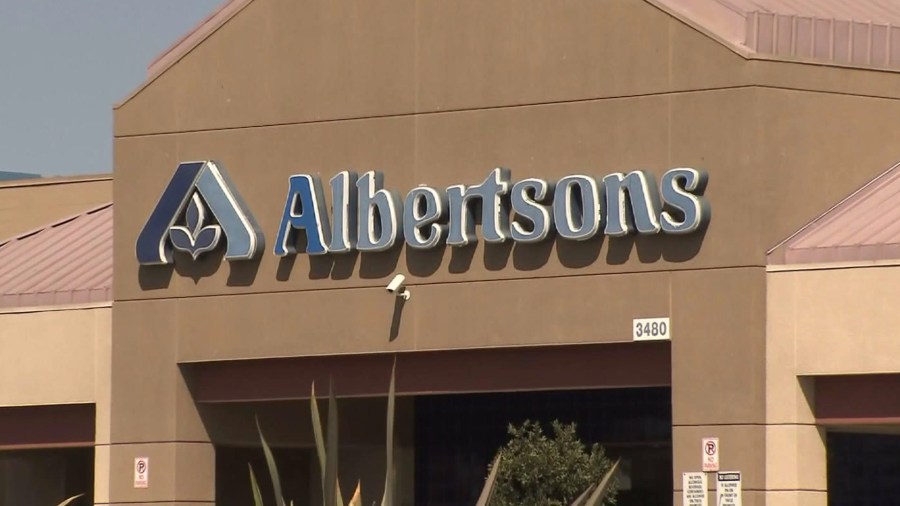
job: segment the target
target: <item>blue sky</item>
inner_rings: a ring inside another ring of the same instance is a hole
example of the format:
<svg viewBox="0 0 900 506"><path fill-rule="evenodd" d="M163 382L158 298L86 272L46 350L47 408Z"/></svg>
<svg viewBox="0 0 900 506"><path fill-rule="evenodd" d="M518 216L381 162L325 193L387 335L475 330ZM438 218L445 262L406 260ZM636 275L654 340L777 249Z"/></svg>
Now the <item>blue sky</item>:
<svg viewBox="0 0 900 506"><path fill-rule="evenodd" d="M149 62L216 8L224 0L0 0L0 170L38 173L46 175L67 175L112 172L112 106L143 81Z"/></svg>

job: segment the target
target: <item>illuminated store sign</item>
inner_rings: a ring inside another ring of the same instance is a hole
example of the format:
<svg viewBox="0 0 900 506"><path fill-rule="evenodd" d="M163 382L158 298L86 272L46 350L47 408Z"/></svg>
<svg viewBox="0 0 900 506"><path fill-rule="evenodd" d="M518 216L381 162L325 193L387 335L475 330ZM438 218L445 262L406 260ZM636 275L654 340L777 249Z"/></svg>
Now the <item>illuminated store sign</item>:
<svg viewBox="0 0 900 506"><path fill-rule="evenodd" d="M291 176L274 247L276 256L297 254L298 234L304 234L306 254L386 251L402 242L415 249L430 249L445 244L458 248L476 242L476 212L480 212L481 236L486 243L518 242L533 243L547 239L553 233L566 240L585 241L599 234L617 237L632 234L691 234L706 225L711 214L703 192L707 179L707 173L686 167L668 170L658 181L646 171L609 174L599 179L588 175L571 175L554 182L533 177L512 183L508 169L496 168L479 185L454 185L442 190L424 185L411 189L402 200L399 194L384 188L383 174L374 170L360 175L345 170L330 179L331 213L326 209L324 185L316 176L304 174ZM194 257L215 248L221 236L227 238L226 260L249 259L257 255L264 241L258 227L222 169L213 162L182 163L137 240L137 257L141 264L171 263L172 248L190 253Z"/></svg>

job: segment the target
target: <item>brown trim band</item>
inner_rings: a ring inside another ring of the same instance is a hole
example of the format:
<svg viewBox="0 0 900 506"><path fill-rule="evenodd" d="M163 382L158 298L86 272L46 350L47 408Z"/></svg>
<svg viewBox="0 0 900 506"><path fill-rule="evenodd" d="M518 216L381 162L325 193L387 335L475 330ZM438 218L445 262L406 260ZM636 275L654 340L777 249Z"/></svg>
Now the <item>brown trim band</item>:
<svg viewBox="0 0 900 506"><path fill-rule="evenodd" d="M95 440L95 408L93 404L70 404L62 405L7 407L0 408L0 449L10 449L71 446L92 446Z"/></svg>
<svg viewBox="0 0 900 506"><path fill-rule="evenodd" d="M669 342L649 342L515 348L503 348L381 354L301 357L190 363L181 364L197 402L221 402L302 399L309 397L311 383L315 380L320 395L326 394L329 377L333 378L336 395L344 396L377 396L386 395L393 358L397 357L396 391L403 395L506 391L666 386L671 384L671 355Z"/></svg>
<svg viewBox="0 0 900 506"><path fill-rule="evenodd" d="M815 378L815 414L818 425L861 425L895 423L900 419L900 374L872 374L870 375L850 375L820 376Z"/></svg>

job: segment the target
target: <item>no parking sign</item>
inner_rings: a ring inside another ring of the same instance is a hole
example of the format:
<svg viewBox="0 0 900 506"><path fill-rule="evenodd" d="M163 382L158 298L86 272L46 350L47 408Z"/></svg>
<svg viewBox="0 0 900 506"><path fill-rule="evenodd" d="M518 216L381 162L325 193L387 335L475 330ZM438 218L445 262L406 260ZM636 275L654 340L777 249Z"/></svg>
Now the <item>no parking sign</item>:
<svg viewBox="0 0 900 506"><path fill-rule="evenodd" d="M719 438L703 438L702 443L702 470L705 472L715 472L719 471Z"/></svg>
<svg viewBox="0 0 900 506"><path fill-rule="evenodd" d="M134 488L148 488L149 484L149 457L136 457L134 463Z"/></svg>

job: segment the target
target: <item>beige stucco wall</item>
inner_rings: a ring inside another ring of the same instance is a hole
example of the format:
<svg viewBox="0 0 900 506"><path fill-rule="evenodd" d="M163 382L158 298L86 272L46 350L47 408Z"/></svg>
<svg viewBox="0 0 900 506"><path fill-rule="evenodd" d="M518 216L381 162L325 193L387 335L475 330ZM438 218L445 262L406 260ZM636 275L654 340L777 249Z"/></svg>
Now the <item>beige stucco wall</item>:
<svg viewBox="0 0 900 506"><path fill-rule="evenodd" d="M107 307L58 310L38 310L26 312L0 313L0 383L4 386L0 393L0 406L82 403L93 403L103 399L109 381L108 370L111 336L111 309ZM98 402L98 419L101 410Z"/></svg>
<svg viewBox="0 0 900 506"><path fill-rule="evenodd" d="M778 281L769 287L783 302L773 316L779 318L785 331L793 333L796 350L795 374L802 375L900 373L900 314L896 304L900 275L900 265L870 265L840 268L802 268L769 273L769 279Z"/></svg>
<svg viewBox="0 0 900 506"><path fill-rule="evenodd" d="M96 504L107 502L109 495L109 467L112 331L112 311L109 304L71 308L52 307L23 310L9 310L0 314L0 384L4 385L0 393L0 407L63 404L95 404L95 474L94 495Z"/></svg>
<svg viewBox="0 0 900 506"><path fill-rule="evenodd" d="M866 263L850 264L770 266L767 275L766 392L766 419L768 424L766 442L766 483L772 491L794 486L801 490L772 494L779 502L769 504L825 505L827 501L826 450L823 427L817 427L813 410L815 404L814 377L818 375L900 373L900 315L896 307L897 286L900 281L900 265Z"/></svg>
<svg viewBox="0 0 900 506"><path fill-rule="evenodd" d="M112 201L112 175L60 177L5 182L0 184L0 242L19 234L24 233L74 215L79 214L98 206Z"/></svg>
<svg viewBox="0 0 900 506"><path fill-rule="evenodd" d="M766 486L772 491L770 505L826 506L827 502L827 461L824 429L815 425L813 385L811 379L798 377L798 362L808 359L800 349L796 321L796 278L790 272L767 272L767 316L765 370L766 402L765 418L767 423L765 444ZM828 312L829 308L808 306L810 310ZM825 350L817 353L831 353Z"/></svg>

